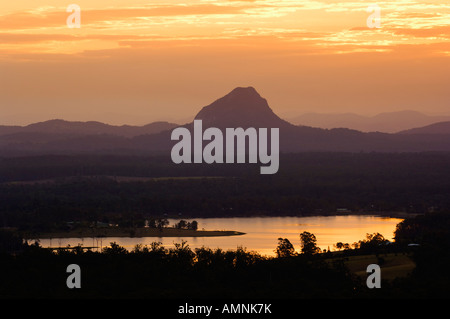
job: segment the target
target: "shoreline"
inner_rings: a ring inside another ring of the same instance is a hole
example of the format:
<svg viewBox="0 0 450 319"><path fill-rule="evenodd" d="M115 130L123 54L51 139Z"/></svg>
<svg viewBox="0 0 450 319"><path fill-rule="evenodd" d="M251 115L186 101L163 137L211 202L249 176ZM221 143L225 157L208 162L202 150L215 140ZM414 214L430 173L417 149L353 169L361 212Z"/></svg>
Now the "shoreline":
<svg viewBox="0 0 450 319"><path fill-rule="evenodd" d="M124 228L112 227L110 228L92 228L78 229L67 231L50 232L33 234L34 235L27 234L23 234L25 238L30 240L35 239L69 238L85 238L122 237L140 238L147 237L208 237L231 236L236 236L243 235L246 233L229 230L195 230L171 228L170 227L161 229L153 228Z"/></svg>

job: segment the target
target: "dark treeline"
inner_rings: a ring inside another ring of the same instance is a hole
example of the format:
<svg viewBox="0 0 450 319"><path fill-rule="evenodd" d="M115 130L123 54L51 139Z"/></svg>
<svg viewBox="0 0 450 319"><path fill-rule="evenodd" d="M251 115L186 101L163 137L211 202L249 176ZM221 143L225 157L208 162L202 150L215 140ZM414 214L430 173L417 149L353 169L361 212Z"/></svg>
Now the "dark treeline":
<svg viewBox="0 0 450 319"><path fill-rule="evenodd" d="M62 251L55 253L33 245L26 247L19 255L3 255L0 270L7 275L0 283L0 297L51 298L177 298L273 298L350 297L355 294L354 288L357 283L352 280L349 273L342 267L335 267L320 258L265 258L256 253L239 248L235 250L225 251L218 249L201 248L193 250L183 242L168 250L156 243L148 247L137 247L131 253L114 243L100 253L78 249ZM66 285L67 272L66 267L71 264L78 264L82 270L81 289L69 289Z"/></svg>
<svg viewBox="0 0 450 319"><path fill-rule="evenodd" d="M45 155L41 156L11 157L0 158L0 182L27 181L60 178L72 176L124 176L147 177L212 176L250 176L259 175L260 164L173 164L169 156L77 155ZM450 173L449 163L450 157L450 152L394 153L352 153L324 152L318 153L311 152L307 153L281 154L279 171L275 175L309 178L340 178L351 181L355 176L362 178L374 177L383 178L390 177L395 178L412 176L421 177L428 176L439 179L441 175Z"/></svg>
<svg viewBox="0 0 450 319"><path fill-rule="evenodd" d="M0 210L0 226L40 230L48 230L56 224L71 221L100 221L117 224L141 224L145 219L169 216L185 218L268 215L274 216L291 215L296 216L335 214L338 208L345 208L355 213L371 213L380 214L396 211L415 213L450 211L450 198L447 193L450 188L450 153L385 154L347 153L306 153L285 155L280 158L280 171L274 175L259 175L259 164L219 165L172 164L163 158L96 156L74 156L70 157L52 156L5 159L0 160ZM144 177L177 177L196 176L202 178L164 178L136 181L120 182L115 176ZM12 181L25 181L54 179L44 183L24 183Z"/></svg>
<svg viewBox="0 0 450 319"><path fill-rule="evenodd" d="M184 298L223 298L227 299L256 298L290 299L303 298L448 298L450 279L448 268L450 264L449 214L428 214L406 220L398 225L395 235L395 242L386 246L384 238L374 234L359 242L358 248L335 252L319 252L314 246L314 235L306 232L299 234L303 241L301 253L293 253L289 243L280 239L277 257L265 257L243 248L232 250L211 249L207 247L191 249L186 242L176 243L173 248L166 248L157 242L147 246L137 245L131 252L114 243L99 252L84 250L80 246L54 252L34 244L25 244L17 234L9 231L0 230L0 272L5 275L0 282L0 297L7 298L21 297L36 298ZM406 254L412 258L416 265L415 269L408 275L389 280L382 279L381 289L368 289L364 279L349 271L345 263L348 257L375 254L382 269L385 254ZM81 289L69 289L66 285L66 267L71 264L78 264L82 270ZM418 247L408 247L411 242L417 243Z"/></svg>

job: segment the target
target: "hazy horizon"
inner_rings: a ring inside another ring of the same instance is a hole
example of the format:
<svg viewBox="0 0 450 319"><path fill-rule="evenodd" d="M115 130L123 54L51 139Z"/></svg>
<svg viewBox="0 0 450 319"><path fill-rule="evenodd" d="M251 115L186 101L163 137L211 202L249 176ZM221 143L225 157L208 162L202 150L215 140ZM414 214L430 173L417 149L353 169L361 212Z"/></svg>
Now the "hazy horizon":
<svg viewBox="0 0 450 319"><path fill-rule="evenodd" d="M109 125L116 126L128 125L131 126L142 126L158 122L165 122L182 125L193 121L197 113L193 113L190 117L186 117L172 120L163 118L150 121L151 122L140 120L136 115L136 122L132 123L123 121L108 120L108 116L104 117L100 115L96 117L83 119L82 115L79 117L55 118L50 118L42 120L12 124L0 122L0 126L23 126L55 120L60 120L70 122L97 122ZM373 118L379 115L388 114L393 113L391 114L406 112L418 112L424 116L435 117L450 117L450 112L434 113L429 113L409 110L401 110L389 112L382 112L374 114L362 114L347 112L309 112L301 113L281 114L275 113L281 118L293 124L293 120L299 117L312 114L313 115L351 115L360 116L369 119ZM110 114L112 115L121 116L118 114ZM128 114L131 118L133 116Z"/></svg>

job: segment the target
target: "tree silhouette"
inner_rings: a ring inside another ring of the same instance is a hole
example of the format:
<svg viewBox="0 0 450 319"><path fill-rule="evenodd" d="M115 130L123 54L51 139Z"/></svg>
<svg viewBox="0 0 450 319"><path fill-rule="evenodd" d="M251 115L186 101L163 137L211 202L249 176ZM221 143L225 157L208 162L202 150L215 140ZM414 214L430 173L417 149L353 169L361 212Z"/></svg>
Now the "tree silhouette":
<svg viewBox="0 0 450 319"><path fill-rule="evenodd" d="M113 255L126 254L128 253L127 249L119 245L115 242L112 242L110 243L111 247L107 247L103 248L103 253Z"/></svg>
<svg viewBox="0 0 450 319"><path fill-rule="evenodd" d="M368 234L367 232L366 236L366 240L359 241L359 248L364 250L373 251L383 247L388 243L388 239L387 241L382 234L378 233Z"/></svg>
<svg viewBox="0 0 450 319"><path fill-rule="evenodd" d="M180 229L186 229L188 224L185 220L181 220L177 223L174 224L175 228Z"/></svg>
<svg viewBox="0 0 450 319"><path fill-rule="evenodd" d="M276 254L278 258L283 257L288 257L296 255L294 246L291 243L287 238L278 238L278 245L275 251Z"/></svg>
<svg viewBox="0 0 450 319"><path fill-rule="evenodd" d="M316 245L317 240L314 234L313 234L309 232L305 231L300 234L301 248L302 253L308 255L315 254L320 252L320 248Z"/></svg>
<svg viewBox="0 0 450 319"><path fill-rule="evenodd" d="M165 218L157 220L157 228L160 229L160 230L168 225L169 225L169 221Z"/></svg>
<svg viewBox="0 0 450 319"><path fill-rule="evenodd" d="M193 230L197 230L198 228L198 222L194 220L194 222L193 220L190 224L189 222L189 226L188 228Z"/></svg>
<svg viewBox="0 0 450 319"><path fill-rule="evenodd" d="M341 242L337 242L334 246L340 251L344 246L345 245Z"/></svg>

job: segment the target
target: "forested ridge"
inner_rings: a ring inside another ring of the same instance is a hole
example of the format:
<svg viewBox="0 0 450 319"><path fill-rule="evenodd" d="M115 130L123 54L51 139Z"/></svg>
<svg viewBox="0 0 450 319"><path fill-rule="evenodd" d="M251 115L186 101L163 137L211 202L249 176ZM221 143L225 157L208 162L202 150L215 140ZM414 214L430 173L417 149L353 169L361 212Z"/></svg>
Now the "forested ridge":
<svg viewBox="0 0 450 319"><path fill-rule="evenodd" d="M233 165L216 165L196 164L176 165L160 157L49 156L32 158L2 159L0 163L0 225L5 227L36 228L44 229L56 224L70 221L139 222L146 218L169 216L184 217L281 216L331 215L342 207L352 213L387 214L394 212L417 213L448 211L450 207L450 164L450 153L381 154L375 153L308 153L284 155L280 160L280 172L274 175L259 175L259 166L247 164Z"/></svg>

